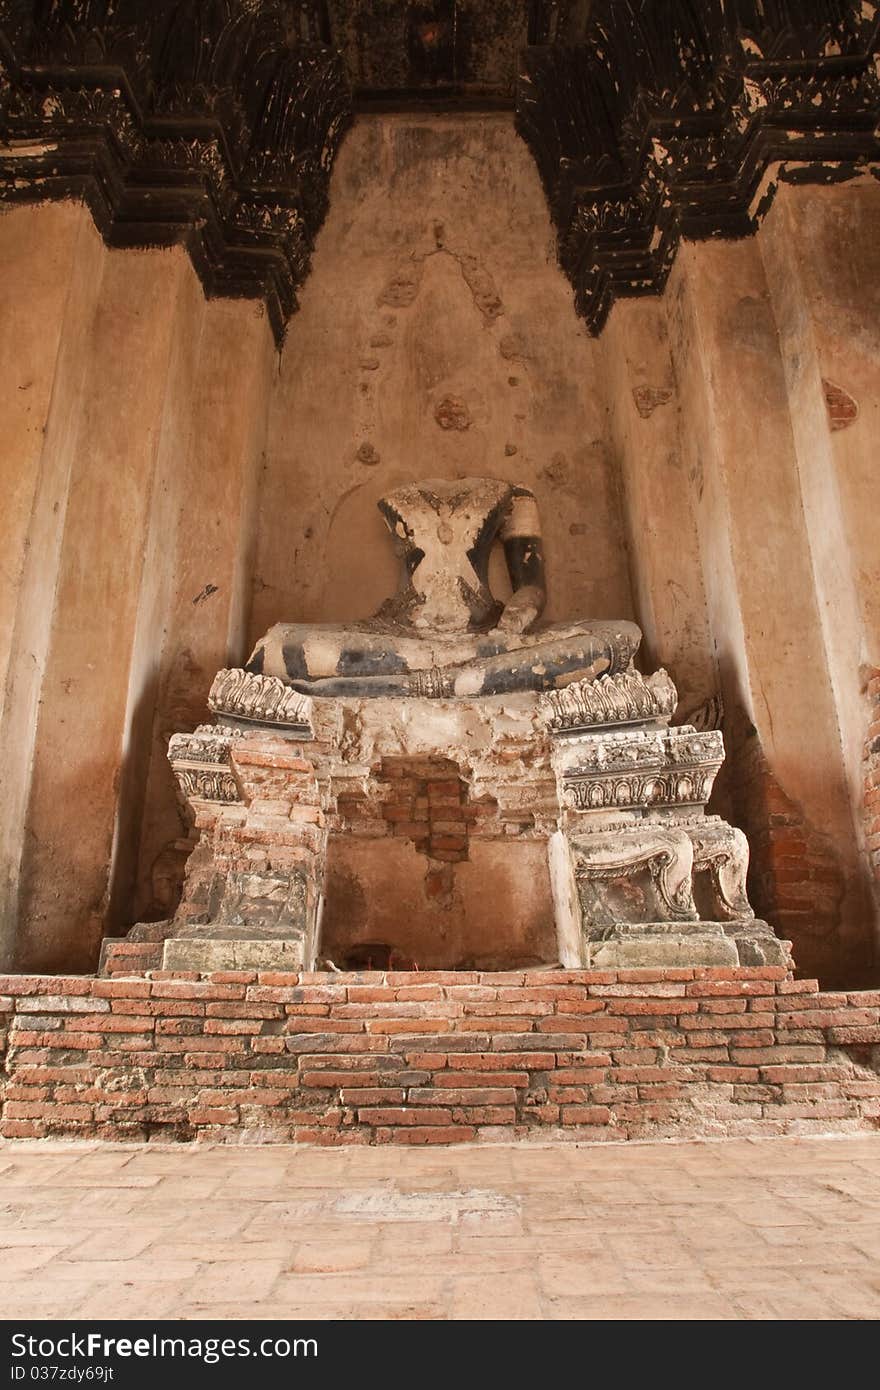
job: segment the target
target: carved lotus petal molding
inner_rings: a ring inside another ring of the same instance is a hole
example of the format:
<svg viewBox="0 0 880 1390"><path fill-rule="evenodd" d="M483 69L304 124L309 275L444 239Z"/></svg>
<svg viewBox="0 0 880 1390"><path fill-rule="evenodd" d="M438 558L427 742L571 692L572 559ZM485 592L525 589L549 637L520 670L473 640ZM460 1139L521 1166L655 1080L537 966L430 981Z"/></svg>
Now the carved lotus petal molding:
<svg viewBox="0 0 880 1390"><path fill-rule="evenodd" d="M570 732L619 724L641 723L670 718L677 704L677 690L667 672L661 669L646 679L634 670L611 676L603 676L596 680L575 682L561 690L548 692L542 702L548 727L553 732Z"/></svg>
<svg viewBox="0 0 880 1390"><path fill-rule="evenodd" d="M310 738L313 734L312 714L313 702L309 697L294 690L278 678L254 674L239 668L222 669L214 679L208 698L209 707L216 713L257 724L283 728Z"/></svg>

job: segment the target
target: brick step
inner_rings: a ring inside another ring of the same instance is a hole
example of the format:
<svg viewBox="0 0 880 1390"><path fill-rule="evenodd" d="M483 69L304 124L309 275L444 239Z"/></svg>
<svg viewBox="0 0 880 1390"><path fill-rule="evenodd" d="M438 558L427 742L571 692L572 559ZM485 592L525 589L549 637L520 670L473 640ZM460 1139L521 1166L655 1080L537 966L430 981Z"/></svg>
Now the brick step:
<svg viewBox="0 0 880 1390"><path fill-rule="evenodd" d="M682 1134L782 1133L875 1128L880 1124L880 1075L872 1063L880 1037L880 991L820 992L815 981L794 981L780 968L660 971L366 972L344 974L226 971L205 978L159 971L126 978L11 976L0 979L9 1036L0 1134L236 1139L245 1128L264 1140L441 1143L493 1137L615 1139Z"/></svg>
<svg viewBox="0 0 880 1390"><path fill-rule="evenodd" d="M128 976L135 974L143 974L160 968L162 963L163 942L132 942L124 939L118 940L106 937L102 945L99 973L105 977Z"/></svg>

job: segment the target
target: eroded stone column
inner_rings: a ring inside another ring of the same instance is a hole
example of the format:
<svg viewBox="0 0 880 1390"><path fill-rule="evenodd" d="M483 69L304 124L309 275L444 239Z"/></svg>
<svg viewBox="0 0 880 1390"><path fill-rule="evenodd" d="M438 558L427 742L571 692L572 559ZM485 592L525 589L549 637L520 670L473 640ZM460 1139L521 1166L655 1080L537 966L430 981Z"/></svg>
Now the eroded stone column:
<svg viewBox="0 0 880 1390"><path fill-rule="evenodd" d="M143 711L140 780L131 803L126 856L117 858L110 925L172 915L191 841L166 757L170 735L193 728L205 718L207 694L217 669L244 661L255 533L255 507L265 436L267 399L275 350L267 318L258 307L243 301L212 301L205 305L201 333L192 355L189 409L178 434L166 477L173 511L166 524L155 512L152 527L157 549L157 573L163 579L162 602L139 619L141 642L150 665L136 690L133 682L128 703L134 719L149 679L152 694Z"/></svg>
<svg viewBox="0 0 880 1390"><path fill-rule="evenodd" d="M18 926L21 859L28 832L26 822L40 701L48 654L73 463L81 422L90 332L101 287L106 251L85 207L64 203L9 211L0 218L0 278L4 311L0 319L0 380L3 384L3 447L0 451L0 660L0 764L3 795L0 804L0 957L9 965L14 961ZM87 551L89 537L79 542Z"/></svg>
<svg viewBox="0 0 880 1390"><path fill-rule="evenodd" d="M692 495L684 465L679 435L680 407L670 353L665 309L661 301L653 299L617 301L602 334L612 445L622 484L630 569L639 625L643 629L642 660L647 670L659 665L669 669L679 690L683 710L690 713L717 692L718 677L712 647Z"/></svg>
<svg viewBox="0 0 880 1390"><path fill-rule="evenodd" d="M51 463L46 450L46 429L54 396L56 418L63 406L58 394L65 396L68 416L79 394L75 387L83 369L83 355L70 352L69 331L83 332L100 273L100 241L84 208L69 202L38 208L18 208L0 217L0 277L4 309L0 325L0 378L3 394L3 448L0 452L0 490L4 499L0 519L0 703L2 707L30 529L43 475ZM78 266L91 284L74 283ZM93 243L91 260L88 255L88 244Z"/></svg>
<svg viewBox="0 0 880 1390"><path fill-rule="evenodd" d="M693 489L708 605L725 701L736 813L752 844L754 903L793 943L801 970L849 979L870 957L871 934L833 685L820 612L778 331L760 250L755 241L683 245L667 291L672 351L682 404L682 447Z"/></svg>
<svg viewBox="0 0 880 1390"><path fill-rule="evenodd" d="M880 414L880 186L871 178L818 190L788 186L781 188L758 236L779 331L803 503L824 642L841 731L846 772L858 839L864 846L870 818L861 815L864 796L870 796L863 759L872 715L869 682L880 661L880 547L877 543L877 518L880 513L880 471L876 468Z"/></svg>
<svg viewBox="0 0 880 1390"><path fill-rule="evenodd" d="M170 252L109 252L90 333L78 335L76 350L86 362L60 558L42 686L22 852L10 871L18 875L18 963L31 968L88 968L94 965L107 904L108 876L116 829L119 791L131 753L126 717L155 478L165 409L169 404L169 373L191 324L193 272L182 250Z"/></svg>

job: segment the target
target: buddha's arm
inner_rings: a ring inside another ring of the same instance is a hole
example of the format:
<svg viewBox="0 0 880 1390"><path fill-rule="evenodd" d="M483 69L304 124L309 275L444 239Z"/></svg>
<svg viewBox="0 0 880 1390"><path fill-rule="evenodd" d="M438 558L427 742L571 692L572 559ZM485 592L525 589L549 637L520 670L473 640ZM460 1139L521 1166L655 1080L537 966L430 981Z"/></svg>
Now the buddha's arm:
<svg viewBox="0 0 880 1390"><path fill-rule="evenodd" d="M542 542L539 514L534 495L526 489L517 487L499 533L504 546L505 557L513 592L498 622L498 627L504 630L524 632L538 619L546 604L546 592Z"/></svg>

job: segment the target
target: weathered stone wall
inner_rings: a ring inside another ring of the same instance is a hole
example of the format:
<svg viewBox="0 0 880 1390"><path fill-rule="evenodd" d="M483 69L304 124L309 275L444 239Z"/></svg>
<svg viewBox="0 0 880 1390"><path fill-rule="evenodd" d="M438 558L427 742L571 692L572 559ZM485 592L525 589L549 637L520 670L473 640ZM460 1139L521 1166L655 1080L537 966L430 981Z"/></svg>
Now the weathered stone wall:
<svg viewBox="0 0 880 1390"><path fill-rule="evenodd" d="M880 503L876 468L878 275L876 227L880 214L880 187L867 179L827 189L782 187L755 238L736 242L684 243L662 299L616 304L602 338L614 450L624 488L636 608L651 656L670 668L689 714L713 688L722 694L728 760L715 805L748 832L752 848L751 895L757 911L793 941L800 968L835 982L866 976L876 958L877 915L865 847L864 754L870 714L865 671L878 663L877 545L868 538Z"/></svg>
<svg viewBox="0 0 880 1390"><path fill-rule="evenodd" d="M8 977L0 979L0 1013L9 1037L0 1083L0 1133L7 1137L61 1135L94 1138L431 1145L476 1140L617 1140L666 1136L845 1132L876 1128L880 1119L879 992L821 994L811 980L792 981L783 968L703 970L506 972L216 973L207 978L156 972L149 978Z"/></svg>
<svg viewBox="0 0 880 1390"><path fill-rule="evenodd" d="M736 770L732 770L734 801L747 834L761 831L770 798L751 795L760 758L789 801L798 804L807 834L823 832L834 845L850 901L813 915L813 934L795 939L795 950L805 956L804 969L834 971L844 936L851 951L867 927L863 901L857 900L859 867L828 654L825 647L797 465L791 413L775 320L758 239L734 243L684 246L668 288L671 339L682 404L682 443L693 487L708 604L732 753L743 765L738 798Z"/></svg>
<svg viewBox="0 0 880 1390"><path fill-rule="evenodd" d="M106 251L84 206L65 203L6 211L0 219L4 292L11 307L0 325L4 421L4 504L0 517L0 669L3 712L0 746L4 796L0 816L0 938L5 961L23 966L86 968L94 964L103 930L162 907L175 885L162 886L175 843L186 834L164 752L164 734L203 718L205 693L217 667L242 658L253 540L254 494L262 453L265 406L274 349L261 309L248 303L207 303L185 251Z"/></svg>
<svg viewBox="0 0 880 1390"><path fill-rule="evenodd" d="M645 669L668 668L679 691L681 708L688 713L716 694L718 679L711 635L695 513L695 500L680 434L683 407L670 350L666 301L652 299L620 301L610 316L601 340L610 443L625 500L625 523L636 611L644 634L642 658Z"/></svg>

